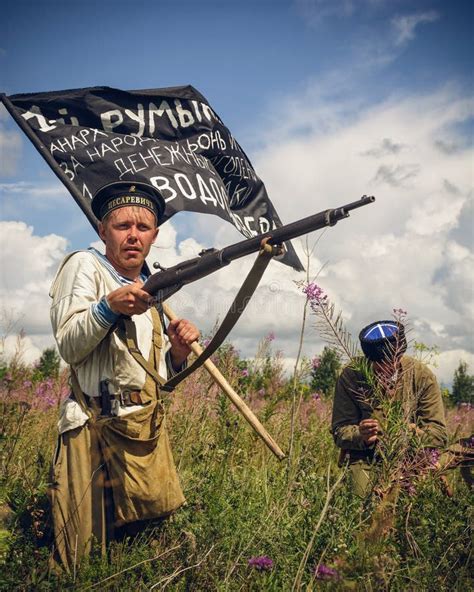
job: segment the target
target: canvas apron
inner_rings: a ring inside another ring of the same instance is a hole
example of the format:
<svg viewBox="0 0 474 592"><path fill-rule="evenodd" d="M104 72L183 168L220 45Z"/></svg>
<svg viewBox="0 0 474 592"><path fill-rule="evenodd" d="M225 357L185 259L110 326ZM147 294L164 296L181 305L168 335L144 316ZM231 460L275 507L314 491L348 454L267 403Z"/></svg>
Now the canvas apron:
<svg viewBox="0 0 474 592"><path fill-rule="evenodd" d="M156 518L168 515L184 503L184 498L173 459L168 434L165 410L160 395L160 386L152 375L147 372L145 384L139 395L145 405L138 410L121 417L97 417L93 425L98 433L111 487L115 513L115 525L119 526L131 522ZM152 307L153 329L153 344L148 362L155 373L159 365L163 341L161 323L156 309ZM162 383L166 382L162 377L158 377Z"/></svg>
<svg viewBox="0 0 474 592"><path fill-rule="evenodd" d="M89 421L83 426L62 434L52 469L52 486L50 490L56 548L55 555L69 571L84 555L89 554L93 538L99 545L104 553L108 541L114 538L114 528L131 522L168 516L185 502L173 459L167 430L166 417L156 380L148 373L140 396L145 405L138 410L121 417L110 416L103 417L95 400L88 406L73 370L71 376L74 397L90 417ZM148 362L152 368L157 369L161 355L162 343L161 323L157 311L152 308L153 326L153 342Z"/></svg>

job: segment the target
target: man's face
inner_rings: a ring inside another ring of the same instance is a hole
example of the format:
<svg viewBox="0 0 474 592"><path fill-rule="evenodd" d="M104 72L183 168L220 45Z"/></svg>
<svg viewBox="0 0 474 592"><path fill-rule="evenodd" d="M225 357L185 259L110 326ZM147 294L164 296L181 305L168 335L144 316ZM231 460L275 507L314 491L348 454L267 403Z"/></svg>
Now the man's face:
<svg viewBox="0 0 474 592"><path fill-rule="evenodd" d="M134 280L139 273L153 243L157 237L158 231L154 214L146 208L135 206L128 206L113 210L99 225L99 234L106 246L106 256L118 272L127 277L134 276L130 278Z"/></svg>
<svg viewBox="0 0 474 592"><path fill-rule="evenodd" d="M388 380L392 378L394 374L400 366L401 362L401 356L394 356L390 357L386 357L384 360L376 362L377 361L372 362L372 367L375 373L380 379L384 379Z"/></svg>

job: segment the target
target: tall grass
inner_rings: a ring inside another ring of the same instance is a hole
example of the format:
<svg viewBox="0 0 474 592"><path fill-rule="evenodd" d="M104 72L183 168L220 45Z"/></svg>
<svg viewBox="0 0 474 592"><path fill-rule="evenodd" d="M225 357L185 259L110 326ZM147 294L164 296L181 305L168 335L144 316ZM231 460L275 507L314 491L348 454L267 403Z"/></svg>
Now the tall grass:
<svg viewBox="0 0 474 592"><path fill-rule="evenodd" d="M436 472L428 472L413 491L401 491L391 508L392 518L382 534L370 530L381 501L373 495L363 501L353 495L347 475L337 465L337 454L329 430L331 401L311 392L303 381L296 384L301 401L292 427L293 378L287 381L271 335L262 342L254 362L244 361L230 344L221 349L215 362L256 412L279 444L286 450L292 437L293 452L291 468L273 457L202 370L194 374L167 400L174 452L188 503L168 520L144 529L137 538L112 544L107 559L94 554L72 576L48 571L50 537L47 497L49 463L55 447L58 402L67 394L67 373L45 381L34 381L31 367L8 368L0 385L1 426L0 553L0 590L230 590L288 591L293 590L471 590L472 495L454 470L447 475L454 496L447 498ZM466 406L449 411L450 422L460 427L457 436L468 435L474 412Z"/></svg>

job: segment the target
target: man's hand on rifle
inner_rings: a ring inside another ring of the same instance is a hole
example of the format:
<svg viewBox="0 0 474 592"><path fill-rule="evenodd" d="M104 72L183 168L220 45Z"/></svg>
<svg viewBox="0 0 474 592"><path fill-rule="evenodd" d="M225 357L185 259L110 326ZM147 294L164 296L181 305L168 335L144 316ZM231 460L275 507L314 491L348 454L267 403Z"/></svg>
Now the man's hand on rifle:
<svg viewBox="0 0 474 592"><path fill-rule="evenodd" d="M145 292L142 288L143 284L142 282L136 282L133 284L127 285L111 292L107 296L107 301L113 312L123 314L129 316L142 314L148 310L152 302L152 298L149 293Z"/></svg>
<svg viewBox="0 0 474 592"><path fill-rule="evenodd" d="M177 319L170 321L167 331L171 347L170 352L172 361L174 368L179 368L187 358L191 351L191 344L199 338L199 331L195 325L186 319Z"/></svg>

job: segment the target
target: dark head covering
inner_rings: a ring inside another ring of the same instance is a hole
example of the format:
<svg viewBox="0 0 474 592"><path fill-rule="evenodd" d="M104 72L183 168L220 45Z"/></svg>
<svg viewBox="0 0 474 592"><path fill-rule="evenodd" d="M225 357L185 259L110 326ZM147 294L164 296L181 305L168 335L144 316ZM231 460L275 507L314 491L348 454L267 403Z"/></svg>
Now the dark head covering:
<svg viewBox="0 0 474 592"><path fill-rule="evenodd" d="M368 359L376 362L402 355L407 350L407 345L404 327L401 323L393 320L382 320L370 324L362 329L359 335L362 350Z"/></svg>
<svg viewBox="0 0 474 592"><path fill-rule="evenodd" d="M132 206L138 206L146 208L154 213L158 223L163 215L165 207L164 201L160 193L152 186L145 183L114 182L104 186L97 191L92 200L91 205L94 214L98 219L102 221L104 217L112 211L121 207Z"/></svg>

